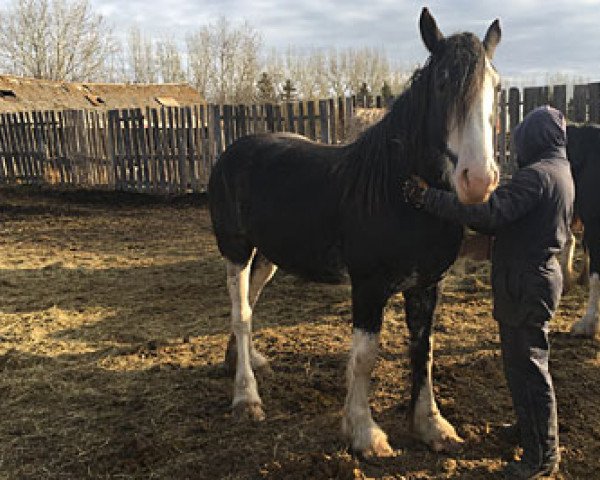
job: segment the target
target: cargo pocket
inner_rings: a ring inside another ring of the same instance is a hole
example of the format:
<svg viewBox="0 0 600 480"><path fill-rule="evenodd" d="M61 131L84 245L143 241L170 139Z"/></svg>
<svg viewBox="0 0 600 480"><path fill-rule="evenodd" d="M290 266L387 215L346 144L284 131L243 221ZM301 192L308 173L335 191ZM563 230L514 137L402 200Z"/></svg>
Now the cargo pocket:
<svg viewBox="0 0 600 480"><path fill-rule="evenodd" d="M560 272L544 271L525 271L523 277L524 294L521 302L525 315L524 319L528 324L535 325L540 325L549 320L554 314L558 306L560 298L562 286L562 278Z"/></svg>

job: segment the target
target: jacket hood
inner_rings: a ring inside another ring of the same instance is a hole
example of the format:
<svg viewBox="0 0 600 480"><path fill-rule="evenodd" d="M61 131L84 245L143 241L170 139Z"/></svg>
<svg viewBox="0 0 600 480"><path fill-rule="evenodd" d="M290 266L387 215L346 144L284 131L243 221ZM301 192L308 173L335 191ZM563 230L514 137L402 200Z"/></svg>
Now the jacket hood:
<svg viewBox="0 0 600 480"><path fill-rule="evenodd" d="M567 142L566 131L566 122L564 116L559 110L546 105L537 108L530 112L516 128L513 134L513 139L517 156L517 164L521 168L543 159L566 159L566 146Z"/></svg>

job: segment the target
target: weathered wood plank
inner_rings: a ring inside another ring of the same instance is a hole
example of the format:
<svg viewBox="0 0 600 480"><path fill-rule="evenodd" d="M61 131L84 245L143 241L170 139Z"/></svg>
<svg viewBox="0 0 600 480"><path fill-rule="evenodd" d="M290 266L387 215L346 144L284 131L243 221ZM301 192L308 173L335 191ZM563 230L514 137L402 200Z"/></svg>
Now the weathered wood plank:
<svg viewBox="0 0 600 480"><path fill-rule="evenodd" d="M221 110L219 105L213 105L212 110L212 119L213 127L212 129L214 137L214 154L213 158L216 159L222 152L224 148L222 127Z"/></svg>
<svg viewBox="0 0 600 480"><path fill-rule="evenodd" d="M600 123L600 83L596 82L588 84L588 94L589 116L589 122L596 123Z"/></svg>
<svg viewBox="0 0 600 480"><path fill-rule="evenodd" d="M331 98L332 99L327 100L328 104L328 112L329 126L330 136L329 143L334 144L338 144L337 126L336 103L335 99Z"/></svg>
<svg viewBox="0 0 600 480"><path fill-rule="evenodd" d="M264 105L266 120L266 131L270 132L274 132L275 131L275 127L274 106L271 104L266 104Z"/></svg>
<svg viewBox="0 0 600 480"><path fill-rule="evenodd" d="M294 104L290 102L289 102L287 103L286 104L286 115L287 123L286 121L287 126L287 130L292 133L296 133L297 132L296 125L296 119L294 113Z"/></svg>
<svg viewBox="0 0 600 480"><path fill-rule="evenodd" d="M316 127L316 116L315 109L316 109L314 101L308 101L307 104L308 129L308 136L313 140L317 140Z"/></svg>
<svg viewBox="0 0 600 480"><path fill-rule="evenodd" d="M509 102L508 106L509 122L509 135L510 133L509 150L510 155L509 163L513 169L516 161L515 147L512 139L512 133L521 120L520 99L520 92L518 88L512 87L509 91ZM512 169L511 171L507 173L512 173Z"/></svg>
<svg viewBox="0 0 600 480"><path fill-rule="evenodd" d="M588 92L588 85L575 85L573 88L572 111L570 113L570 119L575 122L586 122L588 117L587 116Z"/></svg>
<svg viewBox="0 0 600 480"><path fill-rule="evenodd" d="M12 148L8 136L5 114L0 114L0 153L2 162L0 172L2 175L2 183L10 184L14 182L14 173L12 156L11 152Z"/></svg>
<svg viewBox="0 0 600 480"><path fill-rule="evenodd" d="M305 103L303 102L299 102L298 105L298 133L302 135L306 135L305 124Z"/></svg>
<svg viewBox="0 0 600 480"><path fill-rule="evenodd" d="M328 110L328 102L325 100L319 100L319 113L320 135L320 141L325 144L331 144L331 137Z"/></svg>
<svg viewBox="0 0 600 480"><path fill-rule="evenodd" d="M552 90L552 94L551 105L561 111L566 117L567 113L567 90L566 85L555 85Z"/></svg>

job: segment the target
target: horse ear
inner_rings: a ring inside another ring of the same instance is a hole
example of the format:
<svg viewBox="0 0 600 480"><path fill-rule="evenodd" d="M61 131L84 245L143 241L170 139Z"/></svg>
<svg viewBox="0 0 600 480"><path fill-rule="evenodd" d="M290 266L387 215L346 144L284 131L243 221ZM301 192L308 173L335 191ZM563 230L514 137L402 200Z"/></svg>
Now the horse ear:
<svg viewBox="0 0 600 480"><path fill-rule="evenodd" d="M421 13L419 23L422 40L430 53L435 53L439 47L440 43L444 38L444 36L438 28L435 20L429 11L427 7L424 7Z"/></svg>
<svg viewBox="0 0 600 480"><path fill-rule="evenodd" d="M500 41L501 37L501 31L500 24L498 18L490 25L483 41L483 45L487 54L488 58L493 58L496 47Z"/></svg>

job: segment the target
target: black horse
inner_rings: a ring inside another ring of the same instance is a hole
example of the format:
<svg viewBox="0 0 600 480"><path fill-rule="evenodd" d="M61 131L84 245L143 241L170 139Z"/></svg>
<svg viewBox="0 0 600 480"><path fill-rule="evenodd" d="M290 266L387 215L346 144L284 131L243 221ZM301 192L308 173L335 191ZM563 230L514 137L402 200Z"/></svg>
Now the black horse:
<svg viewBox="0 0 600 480"><path fill-rule="evenodd" d="M432 322L438 296L438 283L458 254L463 228L441 220L405 204L400 191L400 181L415 173L437 188L455 188L462 202L485 201L498 182L498 172L493 157L493 114L499 78L490 61L501 34L498 19L491 24L482 42L470 32L443 37L426 7L420 15L420 33L430 55L424 67L415 71L409 88L394 102L386 116L349 146L324 146L294 134L267 134L244 137L227 148L215 166L209 182L210 212L219 248L227 263L228 287L232 303L232 336L226 356L235 364L233 411L258 420L264 417L253 369L266 365L266 359L254 348L251 338L252 310L262 288L278 267L310 280L332 282L349 275L352 287L353 342L347 369L348 388L342 425L354 448L364 454L385 455L392 452L386 435L372 419L368 399L370 378L377 356L383 309L389 297L400 290L404 294L407 323L410 331L410 356L412 372L412 394L410 402L410 425L415 436L439 451L462 441L437 408L432 389Z"/></svg>
<svg viewBox="0 0 600 480"><path fill-rule="evenodd" d="M600 190L598 186L600 179L600 125L595 124L579 125L567 125L567 136L568 140L567 153L574 180L576 193L575 204L575 216L580 220L583 227L583 240L589 256L589 270L584 268L589 276L589 294L587 307L584 316L572 325L571 332L579 336L594 337L600 333L600 208ZM563 275L567 285L571 283L572 277L572 263L575 244L572 234L570 240L565 248L565 255L563 259ZM586 257L584 264L588 261Z"/></svg>

